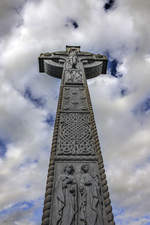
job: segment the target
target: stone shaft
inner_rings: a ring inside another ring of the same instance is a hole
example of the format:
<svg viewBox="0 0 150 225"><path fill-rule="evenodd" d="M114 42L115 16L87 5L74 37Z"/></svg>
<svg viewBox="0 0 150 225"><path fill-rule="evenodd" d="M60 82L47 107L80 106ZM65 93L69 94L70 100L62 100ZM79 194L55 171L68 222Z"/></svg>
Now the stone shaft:
<svg viewBox="0 0 150 225"><path fill-rule="evenodd" d="M71 46L66 54L65 59L63 62L63 69L61 77L61 81L60 92L55 122L51 153L47 179L45 198L42 221L42 225L113 225L114 223L107 184L103 161L100 148L91 102L87 84L85 70L83 61L79 54L79 47L73 47Z"/></svg>

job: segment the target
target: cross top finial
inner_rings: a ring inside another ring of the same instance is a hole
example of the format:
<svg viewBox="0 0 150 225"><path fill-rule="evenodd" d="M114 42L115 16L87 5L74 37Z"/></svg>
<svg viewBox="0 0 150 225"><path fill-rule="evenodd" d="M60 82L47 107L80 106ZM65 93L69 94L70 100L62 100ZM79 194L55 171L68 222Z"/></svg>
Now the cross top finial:
<svg viewBox="0 0 150 225"><path fill-rule="evenodd" d="M72 51L80 52L80 46L72 46L66 45L66 52L69 53Z"/></svg>

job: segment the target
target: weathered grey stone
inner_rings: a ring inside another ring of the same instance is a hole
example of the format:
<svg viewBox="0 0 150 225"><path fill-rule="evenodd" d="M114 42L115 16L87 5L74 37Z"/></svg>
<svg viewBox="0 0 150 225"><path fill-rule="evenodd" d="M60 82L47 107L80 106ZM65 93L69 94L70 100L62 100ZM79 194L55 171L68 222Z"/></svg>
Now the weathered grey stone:
<svg viewBox="0 0 150 225"><path fill-rule="evenodd" d="M85 89L80 87L81 86L72 86L68 87L65 87L63 90L63 96L62 107L62 111L67 112L79 112L79 111L83 112L88 111L88 105L86 97Z"/></svg>
<svg viewBox="0 0 150 225"><path fill-rule="evenodd" d="M60 123L58 136L57 149L57 155L95 155L95 151L94 140L92 134L90 123L90 117L89 113L62 113L60 119Z"/></svg>
<svg viewBox="0 0 150 225"><path fill-rule="evenodd" d="M60 89L60 93L56 117L50 161L47 180L43 214L42 225L110 225L114 223L105 172L102 156L100 150L99 142L92 108L89 94L86 79L94 77L106 71L107 60L105 56L92 54L87 52L80 52L80 46L66 46L66 51L62 51L50 53L42 53L39 58L39 62L40 72L45 72L50 75L55 77L62 78Z"/></svg>
<svg viewBox="0 0 150 225"><path fill-rule="evenodd" d="M83 82L83 75L81 70L77 69L69 69L64 71L65 80L65 84L82 84Z"/></svg>
<svg viewBox="0 0 150 225"><path fill-rule="evenodd" d="M60 162L56 164L55 171L55 179L56 181L54 186L53 197L53 208L51 209L52 217L50 224L64 224L62 225L69 224L67 225L76 224L100 225L104 225L103 217L102 212L103 214L103 203L101 193L101 189L99 181L98 168L96 162L84 162L80 163L76 162Z"/></svg>

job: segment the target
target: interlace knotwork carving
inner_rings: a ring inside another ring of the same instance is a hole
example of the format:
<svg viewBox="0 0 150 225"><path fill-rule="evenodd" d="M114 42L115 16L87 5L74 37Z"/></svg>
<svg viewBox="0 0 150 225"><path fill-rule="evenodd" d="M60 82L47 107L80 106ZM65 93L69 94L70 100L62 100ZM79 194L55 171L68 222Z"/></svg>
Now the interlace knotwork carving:
<svg viewBox="0 0 150 225"><path fill-rule="evenodd" d="M64 77L65 75L65 83L72 83L70 84L75 83L83 83L82 75L82 71L79 69L72 69L68 70L65 70Z"/></svg>
<svg viewBox="0 0 150 225"><path fill-rule="evenodd" d="M60 119L59 133L58 137L57 150L57 155L95 155L95 147L91 129L90 120L90 115L87 113L62 113Z"/></svg>

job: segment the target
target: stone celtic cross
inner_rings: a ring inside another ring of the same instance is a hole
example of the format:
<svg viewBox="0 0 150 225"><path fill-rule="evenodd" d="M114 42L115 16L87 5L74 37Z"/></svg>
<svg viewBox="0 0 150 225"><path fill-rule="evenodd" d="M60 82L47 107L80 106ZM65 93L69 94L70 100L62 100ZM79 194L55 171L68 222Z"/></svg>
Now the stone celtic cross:
<svg viewBox="0 0 150 225"><path fill-rule="evenodd" d="M60 51L49 53L42 53L39 58L39 68L40 72L44 72L50 75L61 79L60 91L54 128L52 146L49 166L47 180L45 197L42 221L42 225L114 225L114 221L112 211L104 167L94 117L86 79L92 78L106 72L107 62L107 58L103 55L86 52L81 52L79 46L66 46L66 51Z"/></svg>

